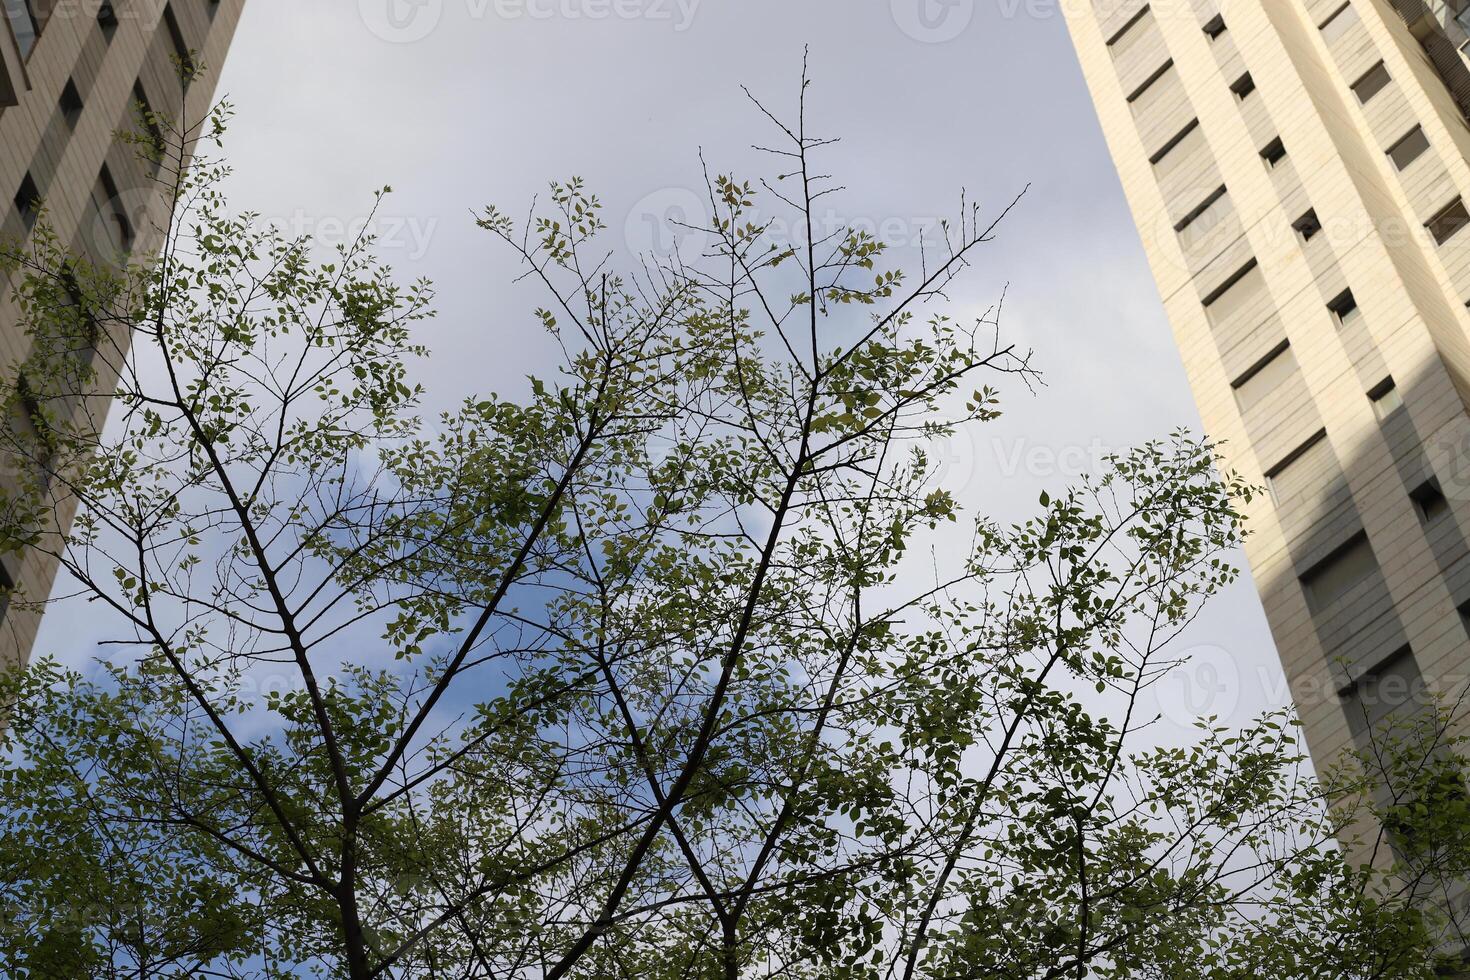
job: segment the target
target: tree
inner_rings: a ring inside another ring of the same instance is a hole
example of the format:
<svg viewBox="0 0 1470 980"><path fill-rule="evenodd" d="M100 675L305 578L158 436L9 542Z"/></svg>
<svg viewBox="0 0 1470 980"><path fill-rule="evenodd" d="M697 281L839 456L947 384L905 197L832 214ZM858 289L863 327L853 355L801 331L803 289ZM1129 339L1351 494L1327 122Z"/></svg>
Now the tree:
<svg viewBox="0 0 1470 980"><path fill-rule="evenodd" d="M107 609L118 654L88 676L43 659L6 677L10 756L0 772L0 885L9 908L0 959L7 976L680 977L1432 976L1450 920L1390 862L1350 860L1330 842L1379 803L1361 766L1325 788L1304 774L1291 718L1274 715L1233 733L1206 719L1191 749L1148 749L1139 695L1174 665L1171 643L1236 571L1227 558L1245 532L1237 503L1252 490L1220 470L1213 446L1181 434L1122 455L1015 527L978 517L932 476L927 443L997 416L1001 386L1034 379L1030 356L1004 341L997 311L968 326L947 317L945 289L985 249L1003 216L967 203L916 272L886 267L883 244L861 231L818 232L813 207L836 190L814 161L831 141L807 133L806 78L792 123L753 101L777 137L769 178L709 177L709 251L617 275L596 243L602 204L576 179L552 185L550 206L519 226L493 207L479 221L546 291L536 318L565 356L520 399L475 396L426 427L410 372L431 289L397 284L364 236L325 262L222 200L223 165L199 154L202 126L170 125L167 148L178 204L159 257L114 267L80 261L44 230L6 252L34 347L4 396L17 421L3 435L16 470L0 501L6 545L52 553L93 608ZM1440 879L1454 878L1458 849L1433 850ZM794 216L795 241L775 240L774 211Z"/></svg>

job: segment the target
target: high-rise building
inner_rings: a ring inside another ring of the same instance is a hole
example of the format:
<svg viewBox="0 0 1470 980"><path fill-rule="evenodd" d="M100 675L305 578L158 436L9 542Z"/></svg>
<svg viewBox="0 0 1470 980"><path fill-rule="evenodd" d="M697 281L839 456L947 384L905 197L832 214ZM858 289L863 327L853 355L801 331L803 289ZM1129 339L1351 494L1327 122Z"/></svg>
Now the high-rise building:
<svg viewBox="0 0 1470 980"><path fill-rule="evenodd" d="M245 0L0 0L0 193L0 238L23 241L33 230L42 201L49 225L72 251L100 262L157 250L169 203L153 164L139 156L137 145L118 138L119 132L136 132L144 124L137 107L173 119L198 120L211 104L214 86ZM28 598L44 598L50 591L58 566L38 552L0 557L0 587L19 587ZM0 602L0 667L27 657L40 619L32 609ZM0 282L0 371L15 372L28 345L13 295L14 282ZM200 65L204 70L186 86L177 65Z"/></svg>
<svg viewBox="0 0 1470 980"><path fill-rule="evenodd" d="M1470 310L1470 66L1465 59L1470 0L1076 0L1062 6L1207 430L1236 471L1270 491L1248 505L1253 531L1246 553L1318 766L1419 710L1423 691L1458 699L1470 677ZM1119 377L1119 395L1147 380Z"/></svg>

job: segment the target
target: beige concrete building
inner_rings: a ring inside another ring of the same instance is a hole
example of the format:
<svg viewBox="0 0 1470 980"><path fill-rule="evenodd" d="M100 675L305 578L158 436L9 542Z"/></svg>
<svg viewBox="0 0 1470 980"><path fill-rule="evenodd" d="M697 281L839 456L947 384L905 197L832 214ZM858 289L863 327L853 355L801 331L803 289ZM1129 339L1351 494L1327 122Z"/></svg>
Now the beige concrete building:
<svg viewBox="0 0 1470 980"><path fill-rule="evenodd" d="M1470 0L1069 0L1062 6L1208 431L1239 473L1271 490L1248 506L1254 532L1247 553L1318 766L1371 737L1376 722L1411 712L1423 687L1446 698L1460 698L1470 675L1470 419L1470 210L1470 65L1465 58Z"/></svg>
<svg viewBox="0 0 1470 980"><path fill-rule="evenodd" d="M214 87L245 0L0 0L0 193L0 237L23 240L37 221L37 201L44 201L48 222L73 251L99 261L156 249L167 203L152 166L138 157L137 148L116 138L118 130L137 131L139 103L172 118L197 119L210 106ZM18 587L27 597L46 597L57 572L55 565L34 553L0 560L0 584ZM0 631L0 665L26 656L35 637L39 617L28 609L7 605ZM9 281L0 297L0 370L12 372L27 350ZM179 79L175 58L201 64L206 70L186 88Z"/></svg>

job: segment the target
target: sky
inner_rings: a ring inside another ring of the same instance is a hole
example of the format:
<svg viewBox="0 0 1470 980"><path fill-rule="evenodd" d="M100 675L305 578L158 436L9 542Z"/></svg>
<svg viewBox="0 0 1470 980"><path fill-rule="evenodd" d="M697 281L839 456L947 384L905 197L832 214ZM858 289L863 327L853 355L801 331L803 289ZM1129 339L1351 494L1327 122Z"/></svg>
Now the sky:
<svg viewBox="0 0 1470 980"><path fill-rule="evenodd" d="M433 354L416 372L437 407L492 390L512 398L553 356L531 313L539 298L472 216L492 202L518 216L550 180L580 175L603 201L610 245L626 255L681 246L660 229L698 205L701 150L714 171L753 174L765 163L749 147L772 136L742 85L779 113L794 109L804 49L810 58L809 129L841 140L825 161L845 189L832 215L872 229L902 256L957 208L962 190L992 215L1029 185L1024 198L966 275L954 303L977 312L1006 292L1001 333L1034 353L1045 387L1007 390L1004 417L944 451L949 485L966 503L1007 521L1029 515L1041 490L1057 490L1095 468L1097 456L1200 424L1162 308L1071 48L1058 0L249 0L217 89L236 109L224 149L235 171L227 188L233 204L331 244L361 228L378 187L394 188L376 217L380 254L404 280L426 277L436 283L438 316L423 334ZM1199 712L1238 724L1287 698L1260 604L1248 575L1212 603L1186 636L1193 663L1155 692L1164 732L1183 737ZM63 605L47 616L36 649L75 662L94 655L92 610L68 614Z"/></svg>

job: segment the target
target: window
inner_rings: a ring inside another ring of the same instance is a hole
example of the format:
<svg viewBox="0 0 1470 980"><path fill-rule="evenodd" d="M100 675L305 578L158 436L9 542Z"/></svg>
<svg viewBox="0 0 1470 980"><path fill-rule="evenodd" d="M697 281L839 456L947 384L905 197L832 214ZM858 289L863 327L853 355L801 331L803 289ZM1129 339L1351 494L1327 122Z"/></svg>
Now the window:
<svg viewBox="0 0 1470 980"><path fill-rule="evenodd" d="M1260 155L1269 167L1275 168L1287 156L1283 141L1278 136L1260 151Z"/></svg>
<svg viewBox="0 0 1470 980"><path fill-rule="evenodd" d="M1157 168L1170 153L1192 136L1197 137L1192 143L1202 143L1203 139L1197 118L1190 121L1180 132L1173 137L1151 156L1150 163ZM1157 174L1162 179L1163 173Z"/></svg>
<svg viewBox="0 0 1470 980"><path fill-rule="evenodd" d="M1413 723L1431 704L1425 684L1411 649L1405 645L1366 673L1341 695L1351 729L1362 745L1370 745L1390 729Z"/></svg>
<svg viewBox="0 0 1470 980"><path fill-rule="evenodd" d="M165 4L163 18L177 59L182 72L184 85L187 86L195 69L193 57L171 4Z"/></svg>
<svg viewBox="0 0 1470 980"><path fill-rule="evenodd" d="M1313 613L1322 611L1344 597L1376 572L1378 567L1366 534L1360 531L1355 537L1307 571L1301 578L1309 607Z"/></svg>
<svg viewBox="0 0 1470 980"><path fill-rule="evenodd" d="M120 202L118 191L108 168L103 165L93 189L90 202L98 227L106 234L113 253L109 258L114 258L119 254L131 251L134 239L134 229Z"/></svg>
<svg viewBox="0 0 1470 980"><path fill-rule="evenodd" d="M1361 315L1353 293L1350 289L1344 291L1328 304L1329 309L1337 321L1339 328L1347 327L1355 323Z"/></svg>
<svg viewBox="0 0 1470 980"><path fill-rule="evenodd" d="M40 31L39 22L34 11L32 0L3 0L5 13L12 29L21 57L26 59L33 49Z"/></svg>
<svg viewBox="0 0 1470 980"><path fill-rule="evenodd" d="M1443 244L1467 224L1470 224L1470 212L1467 211L1462 199L1458 197L1426 223L1426 227L1434 238L1437 244Z"/></svg>
<svg viewBox="0 0 1470 980"><path fill-rule="evenodd" d="M219 9L220 0L206 0L205 5L208 18L213 21Z"/></svg>
<svg viewBox="0 0 1470 980"><path fill-rule="evenodd" d="M30 173L28 171L23 177L19 188L14 197L14 203L26 229L30 230L36 222L40 209L40 193Z"/></svg>
<svg viewBox="0 0 1470 980"><path fill-rule="evenodd" d="M1188 227L1197 222L1219 202L1226 196L1227 188L1223 184L1181 219L1175 226L1176 233L1182 233ZM1218 214L1215 221L1200 222L1204 227L1196 230L1202 233L1206 233L1218 222ZM1228 209L1229 202L1225 202Z"/></svg>
<svg viewBox="0 0 1470 980"><path fill-rule="evenodd" d="M1309 210L1294 222L1292 226L1304 243L1309 242L1322 230L1322 226L1314 210Z"/></svg>
<svg viewBox="0 0 1470 980"><path fill-rule="evenodd" d="M137 114L148 135L149 151L148 156L155 169L160 166L167 148L163 133L140 81L133 86L133 97Z"/></svg>
<svg viewBox="0 0 1470 980"><path fill-rule="evenodd" d="M1388 155L1398 170L1402 171L1429 149L1429 143L1421 127L1417 125L1386 151Z"/></svg>
<svg viewBox="0 0 1470 980"><path fill-rule="evenodd" d="M97 21L105 40L110 43L116 31L118 24L118 18L112 3L108 0L104 0L98 11Z"/></svg>
<svg viewBox="0 0 1470 980"><path fill-rule="evenodd" d="M1268 489L1274 503L1279 506L1297 497L1320 492L1330 481L1336 461L1325 431L1320 429L1265 473Z"/></svg>
<svg viewBox="0 0 1470 980"><path fill-rule="evenodd" d="M1449 505L1436 479L1430 479L1411 492L1410 497L1414 504L1421 523L1427 526L1449 513Z"/></svg>
<svg viewBox="0 0 1470 980"><path fill-rule="evenodd" d="M63 89L59 102L60 111L69 128L74 129L80 118L83 108L83 102L73 80L69 78Z"/></svg>
<svg viewBox="0 0 1470 980"><path fill-rule="evenodd" d="M1352 85L1352 89L1360 104L1366 104L1377 94L1390 83L1391 77L1381 61Z"/></svg>
<svg viewBox="0 0 1470 980"><path fill-rule="evenodd" d="M1226 29L1226 25L1222 14L1217 14L1202 27L1204 32L1212 41L1217 39L1225 33Z"/></svg>
<svg viewBox="0 0 1470 980"><path fill-rule="evenodd" d="M1358 23L1359 18L1351 3L1345 3L1333 14L1322 23L1320 28L1324 41L1330 46L1340 39Z"/></svg>
<svg viewBox="0 0 1470 980"><path fill-rule="evenodd" d="M1295 374L1298 368L1288 342L1283 340L1280 344L1237 379L1232 385L1238 407L1243 414L1253 408Z"/></svg>
<svg viewBox="0 0 1470 980"><path fill-rule="evenodd" d="M1145 4L1106 42L1109 47L1114 47L1118 45L1146 18L1151 16L1151 11L1149 5Z"/></svg>
<svg viewBox="0 0 1470 980"><path fill-rule="evenodd" d="M3 620L16 587L14 579L4 564L0 561L0 620Z"/></svg>
<svg viewBox="0 0 1470 980"><path fill-rule="evenodd" d="M1397 389L1393 377L1385 379L1368 392L1368 396L1376 417L1380 420L1384 420L1403 405L1401 394Z"/></svg>
<svg viewBox="0 0 1470 980"><path fill-rule="evenodd" d="M1257 262L1253 259L1202 300L1211 325L1216 328L1241 318L1250 319L1268 300L1268 292L1264 277Z"/></svg>
<svg viewBox="0 0 1470 980"><path fill-rule="evenodd" d="M1255 84L1251 75L1247 73L1231 85L1231 90L1235 95L1237 99L1243 101L1255 90Z"/></svg>
<svg viewBox="0 0 1470 980"><path fill-rule="evenodd" d="M1127 102L1131 104L1136 103L1157 83L1175 67L1172 58L1144 79L1135 90L1128 94Z"/></svg>

